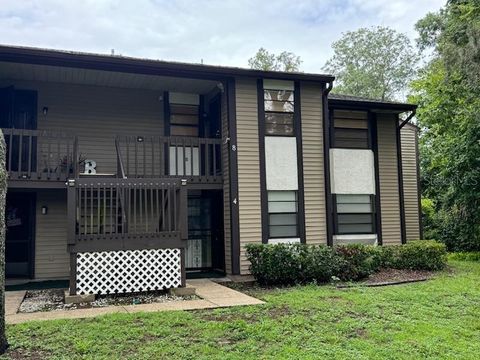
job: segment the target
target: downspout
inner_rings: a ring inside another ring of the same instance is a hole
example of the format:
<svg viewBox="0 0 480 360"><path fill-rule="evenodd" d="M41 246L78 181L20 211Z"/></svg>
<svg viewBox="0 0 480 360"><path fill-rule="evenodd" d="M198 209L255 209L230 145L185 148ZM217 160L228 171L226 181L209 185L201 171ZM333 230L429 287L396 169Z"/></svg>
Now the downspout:
<svg viewBox="0 0 480 360"><path fill-rule="evenodd" d="M416 109L413 109L409 116L399 125L399 129L401 129L414 117L416 113Z"/></svg>
<svg viewBox="0 0 480 360"><path fill-rule="evenodd" d="M324 168L325 190L326 214L326 221L327 245L333 246L333 209L330 178L330 159L329 155L330 143L330 121L328 101L328 95L333 87L333 81L331 81L326 84L322 95L323 109L323 124L324 146Z"/></svg>
<svg viewBox="0 0 480 360"><path fill-rule="evenodd" d="M401 241L404 245L407 241L406 236L405 199L403 181L403 166L402 162L401 141L401 136L400 132L403 127L411 120L416 113L416 109L414 108L407 118L401 123L396 122L397 126L396 132L397 152L397 166L398 182L399 190L400 214L401 236Z"/></svg>

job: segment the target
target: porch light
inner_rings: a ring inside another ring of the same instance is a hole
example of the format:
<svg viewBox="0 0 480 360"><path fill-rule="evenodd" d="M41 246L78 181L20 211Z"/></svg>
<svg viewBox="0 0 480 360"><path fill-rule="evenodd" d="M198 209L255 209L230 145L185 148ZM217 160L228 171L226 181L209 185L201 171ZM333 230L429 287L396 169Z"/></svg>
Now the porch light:
<svg viewBox="0 0 480 360"><path fill-rule="evenodd" d="M47 116L49 108L45 106L44 106L42 110L44 116Z"/></svg>
<svg viewBox="0 0 480 360"><path fill-rule="evenodd" d="M144 137L140 136L138 136L136 140L138 141L136 142L144 142Z"/></svg>
<svg viewBox="0 0 480 360"><path fill-rule="evenodd" d="M48 212L48 207L44 205L44 206L41 207L41 211L42 215L46 215Z"/></svg>

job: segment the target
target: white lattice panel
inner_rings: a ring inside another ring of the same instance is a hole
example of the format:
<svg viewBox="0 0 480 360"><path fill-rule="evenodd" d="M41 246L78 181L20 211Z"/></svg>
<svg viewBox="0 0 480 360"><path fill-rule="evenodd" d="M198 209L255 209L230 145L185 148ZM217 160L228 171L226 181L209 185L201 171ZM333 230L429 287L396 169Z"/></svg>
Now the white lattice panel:
<svg viewBox="0 0 480 360"><path fill-rule="evenodd" d="M77 294L104 294L137 292L167 289L181 286L181 254L180 249L154 249L150 250L133 250L78 253L76 259L76 265L77 269L76 278Z"/></svg>

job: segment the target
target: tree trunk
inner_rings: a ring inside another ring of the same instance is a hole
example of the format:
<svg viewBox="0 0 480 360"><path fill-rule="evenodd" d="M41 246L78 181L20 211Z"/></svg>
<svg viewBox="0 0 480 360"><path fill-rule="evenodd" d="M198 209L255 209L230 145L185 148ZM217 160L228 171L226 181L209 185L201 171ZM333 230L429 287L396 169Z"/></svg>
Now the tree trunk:
<svg viewBox="0 0 480 360"><path fill-rule="evenodd" d="M3 134L0 129L0 354L4 353L8 346L5 331L5 235L6 231L5 226L5 208L7 185L7 178L5 166L6 148Z"/></svg>

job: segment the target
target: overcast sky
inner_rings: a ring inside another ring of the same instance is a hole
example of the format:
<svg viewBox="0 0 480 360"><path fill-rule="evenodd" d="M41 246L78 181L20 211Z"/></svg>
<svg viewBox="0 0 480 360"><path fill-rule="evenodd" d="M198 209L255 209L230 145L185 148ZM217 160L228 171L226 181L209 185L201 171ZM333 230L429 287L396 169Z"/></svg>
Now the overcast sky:
<svg viewBox="0 0 480 360"><path fill-rule="evenodd" d="M0 0L0 44L6 44L103 53L109 53L113 48L117 54L157 59L191 62L200 62L202 58L204 63L247 67L247 60L262 46L272 52L290 51L300 55L303 61L302 70L309 72L321 72L321 68L332 53L330 44L339 38L342 32L359 28L380 25L389 26L407 34L412 40L416 37L414 23L428 12L438 10L446 0L316 0L291 0L287 1L237 0L188 1L184 0L129 0L122 1L100 0Z"/></svg>

